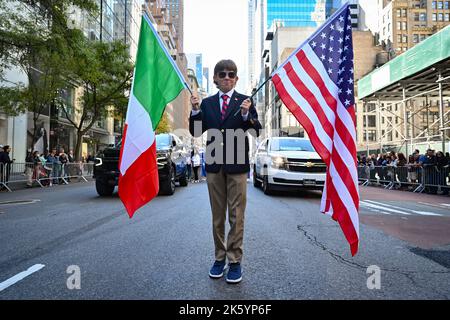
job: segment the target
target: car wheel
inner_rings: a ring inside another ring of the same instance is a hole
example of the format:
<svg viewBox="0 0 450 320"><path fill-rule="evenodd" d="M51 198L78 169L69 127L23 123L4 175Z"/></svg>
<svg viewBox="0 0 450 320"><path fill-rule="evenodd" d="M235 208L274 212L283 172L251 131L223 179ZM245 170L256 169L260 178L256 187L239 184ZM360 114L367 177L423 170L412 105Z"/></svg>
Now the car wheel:
<svg viewBox="0 0 450 320"><path fill-rule="evenodd" d="M165 180L162 181L160 188L160 194L165 195L172 195L174 194L176 185L175 184L175 171L172 165L169 174L169 178Z"/></svg>
<svg viewBox="0 0 450 320"><path fill-rule="evenodd" d="M100 180L96 179L96 190L99 196L110 196L113 194L115 186L112 186L107 183L103 182Z"/></svg>
<svg viewBox="0 0 450 320"><path fill-rule="evenodd" d="M273 191L269 182L268 181L268 176L264 176L263 183L262 182L262 187L264 194L269 195L273 194Z"/></svg>
<svg viewBox="0 0 450 320"><path fill-rule="evenodd" d="M253 174L253 183L254 187L259 188L261 187L261 183L258 179L257 181L256 167L254 167Z"/></svg>

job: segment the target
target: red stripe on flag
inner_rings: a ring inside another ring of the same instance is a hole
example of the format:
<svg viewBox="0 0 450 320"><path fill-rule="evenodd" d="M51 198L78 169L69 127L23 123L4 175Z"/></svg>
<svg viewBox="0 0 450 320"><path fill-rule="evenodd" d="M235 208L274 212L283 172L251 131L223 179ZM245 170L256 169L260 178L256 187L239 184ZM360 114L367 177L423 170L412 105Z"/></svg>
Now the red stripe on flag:
<svg viewBox="0 0 450 320"><path fill-rule="evenodd" d="M339 196L333 183L328 186L327 193L332 193L328 196L331 198L333 209L333 219L339 223L342 230L348 242L349 242L352 256L353 256L357 253L359 241L357 233L354 227L353 223L347 210L340 197Z"/></svg>
<svg viewBox="0 0 450 320"><path fill-rule="evenodd" d="M301 80L293 68L291 63L289 62L284 67L289 78L292 83L297 90L308 103L318 118L322 126L329 137L333 140L334 134L334 129L332 125L329 121L322 107L312 93ZM358 195L355 185L348 167L343 161L342 158L335 146L334 139L333 141L333 147L331 155L334 164L338 173L352 196L354 204L357 208L359 202ZM350 134L340 119L338 114L335 112L335 120L342 133L338 136L344 136L343 141L346 146L351 146L352 139L350 138ZM321 89L322 94L328 95L328 101L333 102L335 111L337 103L326 88ZM306 56L303 56L302 59L306 66L309 62ZM324 86L324 83L318 74L320 80L320 84L315 84ZM310 129L305 128L309 135L311 134ZM296 118L300 122L304 118Z"/></svg>
<svg viewBox="0 0 450 320"><path fill-rule="evenodd" d="M312 123L297 103L294 101L285 88L283 83L278 75L274 75L272 80L281 99L286 106L293 114L297 120L302 119L301 123L307 132L314 147L317 152L321 157L324 162L329 166L330 162L330 154L327 148L323 144L315 131Z"/></svg>
<svg viewBox="0 0 450 320"><path fill-rule="evenodd" d="M304 51L300 50L297 54L297 58L302 66L317 86L322 94L323 98L334 113L336 113L337 107L337 102L335 98L329 91L321 76L320 75L308 59Z"/></svg>
<svg viewBox="0 0 450 320"><path fill-rule="evenodd" d="M290 62L283 66L289 78L294 86L303 97L309 104L318 118L324 130L331 139L333 138L334 134L334 129L332 125L329 121L323 109L313 94L305 85L301 80L293 68Z"/></svg>
<svg viewBox="0 0 450 320"><path fill-rule="evenodd" d="M324 99L327 103L327 104L336 116L335 124L335 129L339 135L341 139L347 147L351 155L356 155L356 145L354 139L355 139L349 131L338 115L337 105L337 101L335 97L329 92L328 88L320 75L311 63L302 49L297 53L297 57L300 63L319 89L322 94ZM353 121L354 126L356 126L354 110L355 109L346 108L348 113ZM356 167L356 158L354 158Z"/></svg>
<svg viewBox="0 0 450 320"><path fill-rule="evenodd" d="M159 179L156 155L156 139L151 147L141 154L126 171L125 175L119 177L119 195L131 219L136 210L137 210L155 197L159 191Z"/></svg>

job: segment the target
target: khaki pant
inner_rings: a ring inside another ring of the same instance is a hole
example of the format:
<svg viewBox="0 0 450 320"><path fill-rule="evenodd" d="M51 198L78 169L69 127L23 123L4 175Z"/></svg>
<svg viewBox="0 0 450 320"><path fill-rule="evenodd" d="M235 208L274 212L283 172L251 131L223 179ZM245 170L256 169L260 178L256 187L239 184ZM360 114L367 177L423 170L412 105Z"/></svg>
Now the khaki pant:
<svg viewBox="0 0 450 320"><path fill-rule="evenodd" d="M225 174L222 170L217 173L207 173L207 182L212 213L213 234L215 247L215 260L222 261L227 257L230 263L241 262L243 251L244 218L246 203L247 181L247 173L237 174ZM228 208L228 218L230 226L226 243L225 242L225 224L227 208Z"/></svg>

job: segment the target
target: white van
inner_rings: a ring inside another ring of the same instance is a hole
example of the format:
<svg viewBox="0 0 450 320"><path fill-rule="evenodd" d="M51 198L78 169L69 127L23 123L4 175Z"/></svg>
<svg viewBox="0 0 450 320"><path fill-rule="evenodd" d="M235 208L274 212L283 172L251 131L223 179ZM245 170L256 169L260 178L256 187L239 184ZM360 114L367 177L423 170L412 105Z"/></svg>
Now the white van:
<svg viewBox="0 0 450 320"><path fill-rule="evenodd" d="M275 190L280 190L288 188L299 188L319 190L323 190L326 177L326 165L314 149L309 139L293 137L272 137L262 141L257 150L254 158L253 175L253 183L255 187L262 187L265 194L269 194Z"/></svg>

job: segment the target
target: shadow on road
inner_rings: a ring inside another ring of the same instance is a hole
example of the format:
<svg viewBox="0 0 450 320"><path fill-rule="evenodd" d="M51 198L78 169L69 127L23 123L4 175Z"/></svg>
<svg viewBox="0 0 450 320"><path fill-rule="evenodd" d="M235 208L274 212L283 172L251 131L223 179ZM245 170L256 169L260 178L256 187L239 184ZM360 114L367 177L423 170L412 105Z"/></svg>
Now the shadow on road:
<svg viewBox="0 0 450 320"><path fill-rule="evenodd" d="M323 196L321 191L313 190L290 190L286 189L288 190L278 191L273 191L272 195L268 195L268 197L275 197L294 198L300 198L319 199ZM259 189L258 191L262 193L262 190Z"/></svg>

